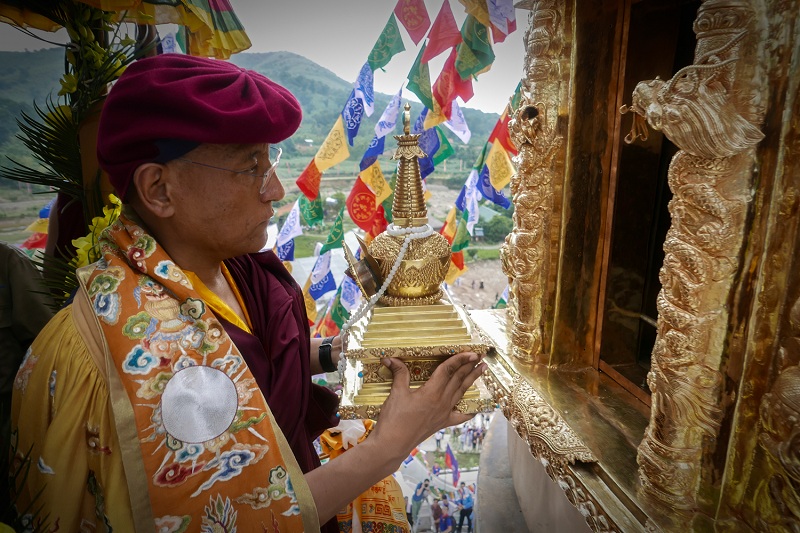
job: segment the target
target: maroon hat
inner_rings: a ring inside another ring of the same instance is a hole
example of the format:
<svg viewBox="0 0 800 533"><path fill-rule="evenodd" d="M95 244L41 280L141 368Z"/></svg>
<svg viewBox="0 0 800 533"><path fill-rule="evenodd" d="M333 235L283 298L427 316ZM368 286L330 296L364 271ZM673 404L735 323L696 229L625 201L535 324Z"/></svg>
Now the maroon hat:
<svg viewBox="0 0 800 533"><path fill-rule="evenodd" d="M113 86L104 104L99 125L97 154L100 165L109 174L110 182L123 199L137 166L152 161L165 162L181 155L202 143L225 144L277 143L286 139L296 131L302 119L302 111L298 101L287 89L256 72L241 68L229 62L178 54L165 54L138 60L131 64Z"/></svg>

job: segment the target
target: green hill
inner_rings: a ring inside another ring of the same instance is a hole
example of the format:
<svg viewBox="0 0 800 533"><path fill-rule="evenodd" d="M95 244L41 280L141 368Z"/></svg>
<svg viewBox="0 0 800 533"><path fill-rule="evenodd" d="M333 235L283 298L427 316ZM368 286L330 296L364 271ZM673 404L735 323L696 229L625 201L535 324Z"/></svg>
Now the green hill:
<svg viewBox="0 0 800 533"><path fill-rule="evenodd" d="M335 122L352 88L352 81L345 81L327 69L301 56L288 52L242 53L232 56L231 61L239 66L260 72L291 90L300 101L304 111L304 117L300 129L292 139L283 144L288 157L294 156L298 161L310 159ZM29 52L0 52L0 127L0 154L32 162L24 147L14 136L17 131L15 120L23 112L31 113L34 100L42 108L49 96L57 99L58 81L64 67L63 49L55 48ZM448 130L444 129L456 152L453 158L463 160L463 168L469 168L477 157L498 118L497 114L465 108L463 112L472 132L472 140L466 146ZM373 136L373 128L392 96L376 93L375 111L371 117L364 117L359 134L351 151L350 161L357 163ZM421 108L421 104L412 105L412 120ZM313 139L313 147L304 146L304 139ZM387 151L394 147L392 139L387 145ZM7 164L4 156L0 164Z"/></svg>

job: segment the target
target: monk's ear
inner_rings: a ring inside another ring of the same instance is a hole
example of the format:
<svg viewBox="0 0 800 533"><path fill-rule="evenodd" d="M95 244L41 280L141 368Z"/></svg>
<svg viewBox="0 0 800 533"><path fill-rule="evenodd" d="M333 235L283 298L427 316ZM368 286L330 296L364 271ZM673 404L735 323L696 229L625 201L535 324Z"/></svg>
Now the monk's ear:
<svg viewBox="0 0 800 533"><path fill-rule="evenodd" d="M168 218L174 215L175 210L173 194L174 190L170 181L170 173L165 165L157 163L146 163L138 167L134 173L133 182L139 206L160 218Z"/></svg>

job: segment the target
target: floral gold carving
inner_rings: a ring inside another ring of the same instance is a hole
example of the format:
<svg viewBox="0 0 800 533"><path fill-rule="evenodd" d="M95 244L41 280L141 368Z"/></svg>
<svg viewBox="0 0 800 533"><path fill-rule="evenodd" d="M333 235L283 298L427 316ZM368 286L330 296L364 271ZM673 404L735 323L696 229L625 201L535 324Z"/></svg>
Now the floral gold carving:
<svg viewBox="0 0 800 533"><path fill-rule="evenodd" d="M508 402L503 409L506 417L519 435L528 443L534 456L545 459L552 464L570 464L576 461L589 462L597 462L593 454L553 408L542 398L536 390L518 374L514 378Z"/></svg>
<svg viewBox="0 0 800 533"><path fill-rule="evenodd" d="M525 37L528 51L525 61L525 78L523 78L520 104L509 123L510 137L520 152L515 157L517 172L511 179L510 186L515 209L513 216L514 226L500 250L503 272L508 276L510 286L508 311L511 322L511 349L514 356L525 362L542 362L545 354L543 323L547 281L550 265L550 248L551 214L553 207L553 161L562 143L562 138L556 134L553 117L557 116L560 88L558 63L560 54L560 43L563 39L563 5L552 1L540 1L531 3L530 26Z"/></svg>

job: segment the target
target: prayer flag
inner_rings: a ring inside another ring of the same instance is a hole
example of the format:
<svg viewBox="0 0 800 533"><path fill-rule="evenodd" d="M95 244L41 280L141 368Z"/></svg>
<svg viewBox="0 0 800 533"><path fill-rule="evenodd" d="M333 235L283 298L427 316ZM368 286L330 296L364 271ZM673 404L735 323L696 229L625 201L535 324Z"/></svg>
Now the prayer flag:
<svg viewBox="0 0 800 533"><path fill-rule="evenodd" d="M302 227L300 223L300 213L299 200L294 203L294 204L285 221L277 237L276 245L281 246L294 239L295 237L303 234Z"/></svg>
<svg viewBox="0 0 800 533"><path fill-rule="evenodd" d="M441 229L440 230L440 234L442 234L451 245L452 245L456 232L457 222L456 224L457 211L455 207L451 207L451 208Z"/></svg>
<svg viewBox="0 0 800 533"><path fill-rule="evenodd" d="M488 8L486 4L487 0L458 0L465 8L466 13L477 20L485 26L490 25L490 17Z"/></svg>
<svg viewBox="0 0 800 533"><path fill-rule="evenodd" d="M493 306L494 309L502 309L507 307L508 297L509 291L509 287L507 284L504 290L497 301Z"/></svg>
<svg viewBox="0 0 800 533"><path fill-rule="evenodd" d="M447 273L445 277L445 282L450 285L454 283L456 279L465 273L469 269L464 265L463 256L463 252L458 252L451 254L451 262ZM457 262L456 257L460 257L460 261Z"/></svg>
<svg viewBox="0 0 800 533"><path fill-rule="evenodd" d="M402 93L402 87L394 96L384 111L375 127L375 131L376 137L380 138L384 137L395 130L398 117L401 105Z"/></svg>
<svg viewBox="0 0 800 533"><path fill-rule="evenodd" d="M439 126L434 126L440 141L440 147L434 155L433 158L433 162L434 166L438 166L443 161L454 154L454 150L444 133Z"/></svg>
<svg viewBox="0 0 800 533"><path fill-rule="evenodd" d="M423 131L419 138L419 147L426 155L426 157L419 157L418 162L420 173L423 180L434 171L434 167L433 158L440 146L440 141L436 129L432 128Z"/></svg>
<svg viewBox="0 0 800 533"><path fill-rule="evenodd" d="M437 79L432 88L432 93L435 99L439 104L444 115L449 119L452 110L451 103L457 97L461 97L462 101L466 102L473 96L472 81L471 76L463 80L456 70L455 64L456 60L456 49L453 49L447 59Z"/></svg>
<svg viewBox="0 0 800 533"><path fill-rule="evenodd" d="M446 445L445 458L445 462L446 466L450 468L452 472L453 478L453 485L457 486L460 475L458 467L458 462L453 453L448 442Z"/></svg>
<svg viewBox="0 0 800 533"><path fill-rule="evenodd" d="M449 129L455 133L455 134L463 143L468 144L471 137L471 132L461 109L456 100L451 103L452 106L450 119L443 124Z"/></svg>
<svg viewBox="0 0 800 533"><path fill-rule="evenodd" d="M295 244L294 239L289 239L286 243L282 245L276 244L276 254L279 259L283 262L289 262L294 261L294 256Z"/></svg>
<svg viewBox="0 0 800 533"><path fill-rule="evenodd" d="M394 55L405 50L394 13L393 12L368 57L368 63L373 72L378 69L386 66Z"/></svg>
<svg viewBox="0 0 800 533"><path fill-rule="evenodd" d="M309 200L305 195L301 195L299 199L299 207L300 213L303 219L308 226L313 226L323 221L323 210L321 197L317 196L314 200Z"/></svg>
<svg viewBox="0 0 800 533"><path fill-rule="evenodd" d="M424 129L428 129L436 126L446 121L447 118L442 111L441 107L436 99L433 99L433 108L430 108L425 118Z"/></svg>
<svg viewBox="0 0 800 533"><path fill-rule="evenodd" d="M479 208L478 204L479 196L478 185L480 180L479 169L483 167L483 162L487 151L485 146L476 163L472 169L455 203L456 207L463 212L467 221L467 228L470 235L472 235L474 226L477 223L479 215ZM488 181L488 173L487 175L487 183Z"/></svg>
<svg viewBox="0 0 800 533"><path fill-rule="evenodd" d="M376 135L371 141L360 162L359 167L361 171L367 168L377 161L379 156L385 152L385 137L379 137Z"/></svg>
<svg viewBox="0 0 800 533"><path fill-rule="evenodd" d="M387 229L388 224L383 205L378 205L372 219L372 228L368 231L367 236L371 239L383 232Z"/></svg>
<svg viewBox="0 0 800 533"><path fill-rule="evenodd" d="M320 254L323 254L333 249L342 248L344 235L343 230L343 218L344 206L342 206L339 212L325 243L320 250Z"/></svg>
<svg viewBox="0 0 800 533"><path fill-rule="evenodd" d="M515 169L507 152L499 140L495 140L492 144L485 163L488 168L490 181L493 188L500 191L509 183L511 178L515 174Z"/></svg>
<svg viewBox="0 0 800 533"><path fill-rule="evenodd" d="M331 308L329 307L314 330L313 337L325 337L337 335L340 331L340 327L336 324L331 315Z"/></svg>
<svg viewBox="0 0 800 533"><path fill-rule="evenodd" d="M503 195L501 191L497 190L492 184L490 178L490 168L486 163L479 174L478 179L477 187L483 197L488 200L506 209L510 207L511 203L509 199Z"/></svg>
<svg viewBox="0 0 800 533"><path fill-rule="evenodd" d="M454 253L459 252L468 247L470 240L470 231L468 230L467 223L469 216L469 212L464 211L458 220L456 232L452 243L451 250Z"/></svg>
<svg viewBox="0 0 800 533"><path fill-rule="evenodd" d="M330 265L332 252L329 250L319 255L310 275L310 285L308 293L315 301L324 295L336 289L335 281L332 274Z"/></svg>
<svg viewBox="0 0 800 533"><path fill-rule="evenodd" d="M418 45L426 33L431 24L430 18L423 0L399 0L394 9L394 13L398 19L406 29L414 43Z"/></svg>
<svg viewBox="0 0 800 533"><path fill-rule="evenodd" d="M495 58L489 38L487 26L478 21L474 16L468 16L464 22L461 29L463 41L457 48L458 50L455 62L455 67L462 79L468 79L472 76L476 75L492 64Z"/></svg>
<svg viewBox="0 0 800 533"><path fill-rule="evenodd" d="M427 46L422 56L422 62L426 63L446 50L454 47L462 42L462 37L457 25L450 6L449 0L444 0L442 5L429 34Z"/></svg>
<svg viewBox="0 0 800 533"><path fill-rule="evenodd" d="M510 153L515 155L519 152L516 147L512 142L510 138L510 133L508 127L510 120L510 116L508 112L508 108L506 108L498 120L491 133L488 139L489 142L499 141L505 150Z"/></svg>
<svg viewBox="0 0 800 533"><path fill-rule="evenodd" d="M349 158L349 152L346 141L342 116L340 115L323 143L320 147L314 159L315 164L318 170L322 172ZM316 198L316 194L308 197L311 199Z"/></svg>
<svg viewBox="0 0 800 533"><path fill-rule="evenodd" d="M495 43L501 42L516 29L515 18L515 12L513 2L515 0L486 0L486 5L488 10L490 22Z"/></svg>
<svg viewBox="0 0 800 533"><path fill-rule="evenodd" d="M408 80L407 87L420 101L426 108L433 108L433 100L429 68L427 63L422 59L426 46L424 44L410 70L407 78Z"/></svg>
<svg viewBox="0 0 800 533"><path fill-rule="evenodd" d="M376 208L375 195L365 184L359 174L346 202L347 209L351 219L362 229L368 232L373 228L373 224L372 220L375 215Z"/></svg>
<svg viewBox="0 0 800 533"><path fill-rule="evenodd" d="M310 295L310 288L312 284L311 281L312 277L311 273L304 286L303 291L304 302L308 320L309 322L309 326L313 326L316 321L317 315L317 311L315 299Z"/></svg>
<svg viewBox="0 0 800 533"><path fill-rule="evenodd" d="M300 218L299 199L293 206L277 237L276 246L276 251L278 258L282 261L294 261L294 238L302 234L302 227L300 223Z"/></svg>
<svg viewBox="0 0 800 533"><path fill-rule="evenodd" d="M353 141L357 135L363 114L364 114L364 108L362 100L356 96L355 89L353 89L341 113L344 129L349 144L353 147Z"/></svg>
<svg viewBox="0 0 800 533"><path fill-rule="evenodd" d="M319 194L319 190L322 174L316 164L315 159L312 159L296 181L298 187L308 199L313 200L317 198Z"/></svg>
<svg viewBox="0 0 800 533"><path fill-rule="evenodd" d="M374 110L374 74L367 61L363 66L354 85L355 96L362 101L365 113L368 117L371 116Z"/></svg>
<svg viewBox="0 0 800 533"><path fill-rule="evenodd" d="M350 318L350 313L346 307L343 304L341 300L342 290L342 286L341 284L331 306L330 316L339 330L345 322ZM349 279L346 275L344 279Z"/></svg>
<svg viewBox="0 0 800 533"><path fill-rule="evenodd" d="M360 173L361 179L370 189L375 194L375 203L376 205L380 204L391 195L392 190L385 178L378 162L377 161Z"/></svg>
<svg viewBox="0 0 800 533"><path fill-rule="evenodd" d="M357 308L361 302L361 292L356 283L348 276L344 276L341 286L341 292L340 297L341 303L348 312L351 313Z"/></svg>

